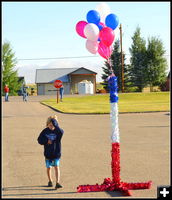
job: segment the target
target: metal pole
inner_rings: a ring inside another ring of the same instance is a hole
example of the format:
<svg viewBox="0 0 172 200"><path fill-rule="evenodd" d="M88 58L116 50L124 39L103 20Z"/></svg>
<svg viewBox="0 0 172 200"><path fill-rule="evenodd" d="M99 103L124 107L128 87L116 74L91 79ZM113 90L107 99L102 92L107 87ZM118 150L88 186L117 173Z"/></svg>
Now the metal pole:
<svg viewBox="0 0 172 200"><path fill-rule="evenodd" d="M122 44L122 25L121 23L119 28L120 30L120 39L121 53L121 75L122 77L121 76L122 80L122 94L124 91L124 64L123 57Z"/></svg>
<svg viewBox="0 0 172 200"><path fill-rule="evenodd" d="M57 103L59 103L59 89L57 89Z"/></svg>

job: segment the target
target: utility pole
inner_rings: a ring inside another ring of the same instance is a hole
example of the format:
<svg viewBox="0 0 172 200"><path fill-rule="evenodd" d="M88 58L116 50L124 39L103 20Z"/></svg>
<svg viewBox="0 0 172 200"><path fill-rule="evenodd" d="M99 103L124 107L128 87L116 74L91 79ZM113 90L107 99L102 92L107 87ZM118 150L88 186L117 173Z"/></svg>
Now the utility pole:
<svg viewBox="0 0 172 200"><path fill-rule="evenodd" d="M121 23L119 28L120 30L120 39L121 53L121 75L122 77L121 76L122 80L122 93L124 93L124 64L123 57L122 44L122 25Z"/></svg>

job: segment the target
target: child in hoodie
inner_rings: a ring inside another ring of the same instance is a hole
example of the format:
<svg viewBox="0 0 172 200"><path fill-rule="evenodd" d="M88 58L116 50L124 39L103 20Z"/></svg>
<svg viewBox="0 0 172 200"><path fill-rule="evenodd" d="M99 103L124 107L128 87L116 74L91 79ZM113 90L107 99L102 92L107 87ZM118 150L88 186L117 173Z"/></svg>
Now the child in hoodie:
<svg viewBox="0 0 172 200"><path fill-rule="evenodd" d="M47 170L48 182L48 186L51 187L53 186L51 175L51 167L53 166L55 170L56 182L55 189L60 188L62 187L59 182L60 180L60 171L59 166L61 154L61 141L64 131L59 127L57 119L57 115L48 117L46 124L46 128L42 130L42 131L37 139L39 144L44 145L44 153L46 166Z"/></svg>

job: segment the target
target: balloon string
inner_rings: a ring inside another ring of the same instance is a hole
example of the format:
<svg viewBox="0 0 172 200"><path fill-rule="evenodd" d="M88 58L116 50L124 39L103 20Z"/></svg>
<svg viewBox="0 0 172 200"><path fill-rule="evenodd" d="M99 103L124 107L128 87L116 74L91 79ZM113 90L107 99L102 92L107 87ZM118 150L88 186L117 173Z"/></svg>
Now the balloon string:
<svg viewBox="0 0 172 200"><path fill-rule="evenodd" d="M110 74L111 76L115 76L114 72L113 71L111 63L110 58L108 58L107 61L109 65Z"/></svg>

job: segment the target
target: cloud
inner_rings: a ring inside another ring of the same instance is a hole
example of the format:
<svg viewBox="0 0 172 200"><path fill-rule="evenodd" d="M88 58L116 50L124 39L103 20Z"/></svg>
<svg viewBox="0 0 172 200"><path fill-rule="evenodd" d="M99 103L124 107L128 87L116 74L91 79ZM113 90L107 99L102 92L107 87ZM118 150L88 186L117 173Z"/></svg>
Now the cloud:
<svg viewBox="0 0 172 200"><path fill-rule="evenodd" d="M101 76L103 72L102 68L104 65L104 59L100 59L100 57L96 58L95 56L94 58L78 59L66 59L56 60L49 62L45 64L45 60L44 62L34 63L19 63L16 68L18 71L18 76L24 76L27 84L31 83L35 83L35 82L36 69L40 69L57 68L77 68L84 67L91 70L96 72L97 74L96 82L100 82L102 81Z"/></svg>

